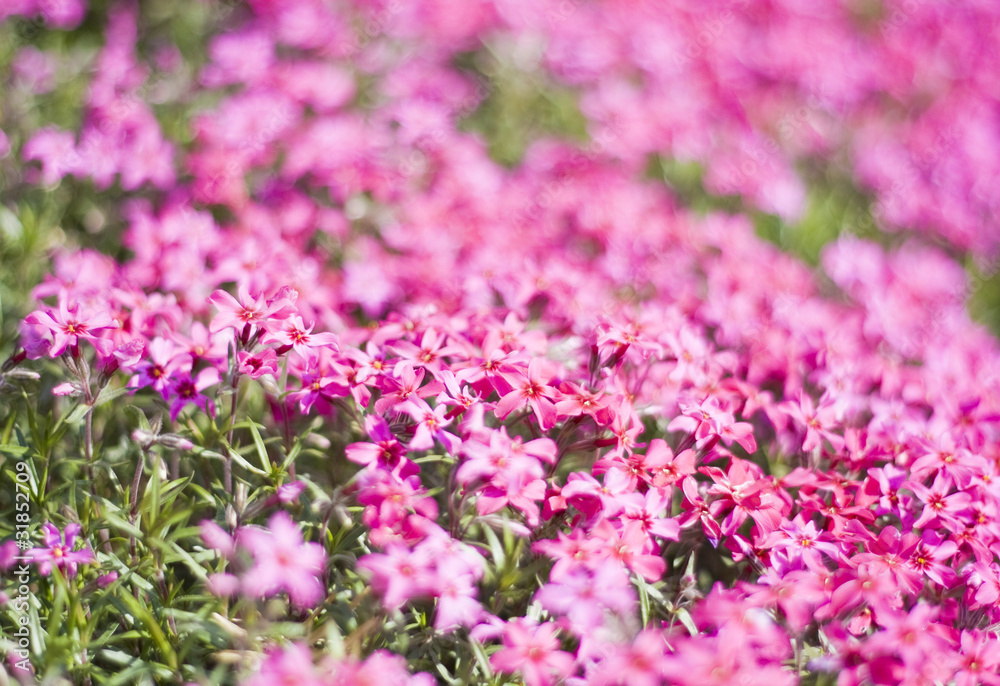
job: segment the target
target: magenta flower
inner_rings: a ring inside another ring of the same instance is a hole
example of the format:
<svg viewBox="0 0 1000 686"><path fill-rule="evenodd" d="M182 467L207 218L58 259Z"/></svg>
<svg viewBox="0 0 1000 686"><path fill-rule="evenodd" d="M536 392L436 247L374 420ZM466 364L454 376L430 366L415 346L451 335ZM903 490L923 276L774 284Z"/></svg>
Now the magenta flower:
<svg viewBox="0 0 1000 686"><path fill-rule="evenodd" d="M267 597L286 591L293 604L299 607L313 607L323 598L325 590L322 580L326 557L323 547L316 543L304 542L299 528L286 512L276 512L269 521L269 529L249 527L239 530L237 538L240 545L248 550L253 556L255 565L241 579L243 590L251 596Z"/></svg>
<svg viewBox="0 0 1000 686"><path fill-rule="evenodd" d="M442 445L448 453L455 453L462 442L458 437L443 429L451 423L451 419L446 416L448 411L446 405L441 405L431 408L426 401L418 397L412 397L396 407L397 411L406 412L416 423L415 433L408 446L412 450L429 450L433 448L435 439Z"/></svg>
<svg viewBox="0 0 1000 686"><path fill-rule="evenodd" d="M66 577L71 578L77 574L78 565L95 563L96 559L92 551L86 547L79 550L74 550L75 541L82 529L80 525L76 523L67 524L62 534L52 523L44 523L43 528L43 537L44 547L30 549L26 554L38 567L40 574L49 575L54 567L60 570Z"/></svg>
<svg viewBox="0 0 1000 686"><path fill-rule="evenodd" d="M203 393L204 390L219 383L219 371L214 366L200 370L194 377L187 373L176 375L168 389L168 397L171 401L170 413L171 421L175 420L182 410L190 404L194 404L206 412L214 413L214 402Z"/></svg>
<svg viewBox="0 0 1000 686"><path fill-rule="evenodd" d="M57 310L38 310L29 314L25 319L27 323L41 328L52 341L47 354L53 358L61 355L68 349L77 350L81 339L86 340L95 347L102 357L109 356L114 348L114 342L110 339L97 336L95 332L115 328L116 324L107 312L100 312L90 315L81 314L79 306L68 306L65 297L60 296Z"/></svg>
<svg viewBox="0 0 1000 686"><path fill-rule="evenodd" d="M130 385L137 387L151 386L166 397L170 383L177 372L189 372L191 368L190 362L179 355L172 340L161 338L155 338L148 346L148 360L141 363L136 370L136 374L132 377Z"/></svg>
<svg viewBox="0 0 1000 686"><path fill-rule="evenodd" d="M542 586L535 594L535 598L548 612L565 616L574 633L583 636L600 628L604 623L608 611L627 617L637 606L636 593L624 568L605 557L592 571L580 566L572 572L561 576L559 581L552 581Z"/></svg>
<svg viewBox="0 0 1000 686"><path fill-rule="evenodd" d="M698 405L683 400L678 403L683 415L674 418L668 426L668 431L681 430L694 434L700 447L707 445L714 436L720 438L728 445L737 442L749 453L756 452L757 444L752 432L752 425L746 422L737 422L733 414L721 408L717 398L709 396Z"/></svg>
<svg viewBox="0 0 1000 686"><path fill-rule="evenodd" d="M386 420L378 415L368 415L365 419L365 428L372 442L358 442L348 445L345 450L347 459L358 464L365 465L369 470L384 469L404 478L417 474L420 468L406 457L407 451L392 433Z"/></svg>
<svg viewBox="0 0 1000 686"><path fill-rule="evenodd" d="M961 661L959 669L956 675L956 686L974 686L978 684L987 684L991 686L1000 686L1000 643L996 636L976 630L962 632L961 639Z"/></svg>
<svg viewBox="0 0 1000 686"><path fill-rule="evenodd" d="M277 375L278 371L278 361L276 352L272 349L266 348L255 353L251 353L246 351L240 351L237 355L237 359L238 369L241 374L245 374L253 379L258 379L266 375Z"/></svg>
<svg viewBox="0 0 1000 686"><path fill-rule="evenodd" d="M497 418L503 420L514 410L526 405L530 406L542 430L548 430L555 425L557 418L555 402L558 394L557 390L548 385L549 375L542 372L542 362L540 358L533 358L529 364L527 370L516 368L501 372L500 376L508 387L499 391L502 396L495 409Z"/></svg>
<svg viewBox="0 0 1000 686"><path fill-rule="evenodd" d="M294 313L293 299L283 292L271 299L267 299L261 293L251 297L248 286L244 283L238 289L239 300L223 290L217 290L208 298L220 311L211 321L210 332L215 332L227 328L234 328L238 335L251 335L260 327L267 329L272 320L282 320Z"/></svg>
<svg viewBox="0 0 1000 686"><path fill-rule="evenodd" d="M264 659L258 672L245 682L243 686L273 686L277 684L294 684L298 686L330 686L325 670L318 670L314 664L313 658L309 648L301 644L294 643L270 652Z"/></svg>
<svg viewBox="0 0 1000 686"><path fill-rule="evenodd" d="M641 469L649 476L642 478L656 488L662 488L675 484L684 477L695 473L696 459L696 453L692 450L685 450L675 456L664 440L660 439L653 439L649 444L645 455L640 458Z"/></svg>
<svg viewBox="0 0 1000 686"><path fill-rule="evenodd" d="M282 354L289 350L293 350L307 360L316 357L316 348L324 347L333 349L337 349L338 339L333 333L312 333L314 324L306 326L300 316L293 315L282 321L280 328L274 330L263 338L263 343L278 343L281 347L278 352Z"/></svg>
<svg viewBox="0 0 1000 686"><path fill-rule="evenodd" d="M519 672L524 678L525 686L548 686L570 675L574 671L575 661L572 655L559 649L560 643L556 635L558 629L555 624L549 623L536 625L525 619L518 618L508 621L503 630L503 648L490 657L490 664L495 670L506 673Z"/></svg>
<svg viewBox="0 0 1000 686"><path fill-rule="evenodd" d="M835 409L827 403L821 403L820 408L815 407L812 398L808 395L802 392L798 402L789 401L781 405L784 411L800 425L805 428L805 436L803 440L802 451L809 452L821 446L824 438L837 450L844 446L844 438L832 431L838 426Z"/></svg>
<svg viewBox="0 0 1000 686"><path fill-rule="evenodd" d="M357 568L370 576L372 586L381 597L383 605L389 609L398 609L411 599L432 594L437 581L433 559L423 551L412 551L402 546L394 546L387 547L386 553L375 553L363 556L358 562Z"/></svg>

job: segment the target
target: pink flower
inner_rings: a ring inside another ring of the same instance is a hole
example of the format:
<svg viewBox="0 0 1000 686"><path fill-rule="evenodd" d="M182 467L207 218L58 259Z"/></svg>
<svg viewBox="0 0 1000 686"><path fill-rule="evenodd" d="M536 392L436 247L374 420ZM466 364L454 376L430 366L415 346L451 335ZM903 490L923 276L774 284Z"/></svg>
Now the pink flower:
<svg viewBox="0 0 1000 686"><path fill-rule="evenodd" d="M269 530L253 527L239 529L237 541L253 555L255 566L241 577L242 589L251 596L266 597L285 591L294 605L301 607L313 607L323 598L325 590L322 580L326 557L323 547L316 543L304 542L299 528L286 512L276 512L268 522Z"/></svg>
<svg viewBox="0 0 1000 686"><path fill-rule="evenodd" d="M281 320L294 313L293 300L287 293L283 292L270 299L265 298L262 293L251 297L248 286L244 283L238 289L239 301L224 290L216 290L208 299L218 308L219 312L212 320L210 330L214 332L227 328L234 328L238 334L248 338L260 328L266 329L273 324L272 320Z"/></svg>
<svg viewBox="0 0 1000 686"><path fill-rule="evenodd" d="M319 670L315 667L311 651L303 644L293 643L283 647L269 652L261 664L259 671L243 684L246 686L273 686L277 684L296 684L296 686L329 686L327 670Z"/></svg>
<svg viewBox="0 0 1000 686"><path fill-rule="evenodd" d="M1000 685L1000 642L995 635L987 634L977 630L961 632L961 662L956 677L956 686L974 686L978 684Z"/></svg>
<svg viewBox="0 0 1000 686"><path fill-rule="evenodd" d="M420 468L406 457L407 451L392 433L386 420L378 415L368 415L365 419L365 428L372 442L358 442L348 445L345 450L347 459L358 464L365 465L369 470L384 469L404 478L417 474Z"/></svg>
<svg viewBox="0 0 1000 686"><path fill-rule="evenodd" d="M619 565L606 558L591 571L581 566L570 573L560 576L560 581L551 581L540 588L534 598L550 613L566 616L570 627L578 636L585 636L604 625L608 610L626 617L635 610L637 603L636 593L625 570Z"/></svg>
<svg viewBox="0 0 1000 686"><path fill-rule="evenodd" d="M86 340L95 346L102 357L109 356L114 348L114 342L110 339L97 336L95 332L116 328L116 324L107 312L100 312L90 315L81 313L78 305L69 306L65 297L60 295L57 310L38 310L29 314L25 319L27 323L41 328L52 341L47 354L53 358L61 355L69 348L74 351L78 350L80 339Z"/></svg>
<svg viewBox="0 0 1000 686"><path fill-rule="evenodd" d="M434 560L422 551L412 551L402 546L389 546L384 553L375 553L363 556L358 562L357 568L370 575L373 589L381 596L383 605L389 609L398 609L411 599L432 594L437 578L434 567Z"/></svg>
<svg viewBox="0 0 1000 686"><path fill-rule="evenodd" d="M489 658L491 666L498 671L509 673L519 672L524 678L525 686L548 686L568 676L574 671L575 661L572 655L560 650L560 642L556 636L557 626L550 623L536 625L526 619L515 618L507 622L503 629L503 648Z"/></svg>
<svg viewBox="0 0 1000 686"><path fill-rule="evenodd" d="M798 402L789 401L782 404L783 410L799 424L804 427L806 432L802 447L802 451L809 452L821 446L824 438L837 450L841 449L844 445L844 437L832 432L838 425L835 408L828 403L821 403L820 408L815 408L812 398L808 394L802 393Z"/></svg>
<svg viewBox="0 0 1000 686"><path fill-rule="evenodd" d="M22 153L25 160L36 160L42 162L42 183L47 186L54 186L63 176L76 170L80 163L80 158L75 149L75 138L72 133L51 128L47 128L39 131L24 145Z"/></svg>
<svg viewBox="0 0 1000 686"><path fill-rule="evenodd" d="M534 357L529 364L527 370L515 369L500 372L500 377L506 382L508 390L500 390L501 398L495 409L496 417L502 421L514 410L527 405L531 408L542 430L547 430L555 426L557 414L554 402L558 394L557 390L548 385L549 378L542 370L542 360Z"/></svg>
<svg viewBox="0 0 1000 686"><path fill-rule="evenodd" d="M26 554L38 567L40 573L47 576L51 573L53 567L58 569L69 578L75 577L79 564L90 564L96 561L93 552L88 548L73 551L75 540L82 530L80 525L75 523L67 524L62 534L52 523L44 523L43 528L43 535L44 547L31 549Z"/></svg>
<svg viewBox="0 0 1000 686"><path fill-rule="evenodd" d="M597 686L614 686L620 684L631 686L660 686L663 682L662 673L667 663L666 658L668 652L667 643L662 633L653 629L648 629L643 631L627 645L614 646L609 655L602 661L593 676L588 675L588 683Z"/></svg>
<svg viewBox="0 0 1000 686"><path fill-rule="evenodd" d="M277 375L278 371L278 361L276 352L270 348L266 348L255 353L251 353L246 351L240 351L237 355L237 359L238 369L241 374L245 374L251 378L258 379L266 375Z"/></svg>
<svg viewBox="0 0 1000 686"><path fill-rule="evenodd" d="M660 439L654 439L650 441L645 455L640 458L641 467L647 474L652 486L662 488L675 484L684 477L695 473L696 453L692 450L684 450L675 456L664 440Z"/></svg>
<svg viewBox="0 0 1000 686"><path fill-rule="evenodd" d="M218 525L210 520L203 520L200 525L200 533L202 538L208 546L218 551L225 557L229 557L234 554L236 545L234 538Z"/></svg>
<svg viewBox="0 0 1000 686"><path fill-rule="evenodd" d="M689 433L694 433L700 447L709 443L712 437L720 437L728 446L737 441L748 453L756 452L757 446L752 431L752 425L746 422L737 422L733 414L721 408L717 398L709 396L699 405L683 401L678 402L683 414L670 422L668 430L683 430Z"/></svg>
<svg viewBox="0 0 1000 686"><path fill-rule="evenodd" d="M188 374L175 376L167 391L168 399L171 399L170 416L173 422L187 405L194 404L206 412L214 413L214 406L213 401L202 393L206 389L219 383L219 370L213 367L209 367L201 370L195 377Z"/></svg>
<svg viewBox="0 0 1000 686"><path fill-rule="evenodd" d="M263 338L263 343L276 343L281 344L277 354L282 354L290 348L307 360L316 356L316 348L324 347L337 350L338 338L333 333L312 333L313 324L306 326L300 316L293 315L282 321L280 328L274 330Z"/></svg>
<svg viewBox="0 0 1000 686"><path fill-rule="evenodd" d="M451 423L451 419L446 416L448 411L446 405L438 405L432 409L422 398L413 397L397 406L396 409L407 413L417 423L415 433L408 446L412 450L429 450L433 448L435 439L443 446L448 453L455 453L462 442L458 437L443 429Z"/></svg>

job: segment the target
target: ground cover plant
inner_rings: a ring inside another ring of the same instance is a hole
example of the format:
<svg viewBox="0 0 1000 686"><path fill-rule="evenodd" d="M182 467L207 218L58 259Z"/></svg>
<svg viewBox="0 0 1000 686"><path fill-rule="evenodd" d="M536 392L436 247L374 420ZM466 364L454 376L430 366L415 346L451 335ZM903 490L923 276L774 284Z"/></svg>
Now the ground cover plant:
<svg viewBox="0 0 1000 686"><path fill-rule="evenodd" d="M989 326L996 327L999 6L896 0L680 2L645 0L337 0L159 1L14 0L0 4L0 353L0 681L5 683L382 684L636 684L1000 684L1000 347Z"/></svg>

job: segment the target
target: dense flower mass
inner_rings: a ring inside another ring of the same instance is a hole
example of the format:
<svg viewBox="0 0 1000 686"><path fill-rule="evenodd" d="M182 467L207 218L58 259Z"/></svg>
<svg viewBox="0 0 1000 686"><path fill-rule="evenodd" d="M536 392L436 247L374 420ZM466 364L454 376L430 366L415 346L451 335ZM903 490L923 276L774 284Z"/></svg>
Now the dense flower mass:
<svg viewBox="0 0 1000 686"><path fill-rule="evenodd" d="M26 388L0 423L2 465L28 500L1 500L5 539L35 523L27 555L42 577L31 600L0 604L0 622L37 632L11 670L95 683L115 673L175 683L426 684L489 683L628 685L1000 683L1000 344L966 312L977 286L955 258L988 270L998 254L996 178L1000 7L988 2L789 2L265 0L181 5L65 2L16 2L0 11L13 44L5 88L32 104L0 119L5 235L37 233L55 211L30 205L61 202L62 245L31 295L0 388ZM846 228L899 233L889 247L849 230L823 248L815 269L756 235L755 220L808 224L826 182L870 192L873 210ZM525 108L578 102L579 139L520 122L531 134L505 167L490 133L520 96ZM714 203L708 212L688 206L669 168L695 166ZM86 62L76 121L47 115ZM194 21L205 44L180 39Z"/></svg>

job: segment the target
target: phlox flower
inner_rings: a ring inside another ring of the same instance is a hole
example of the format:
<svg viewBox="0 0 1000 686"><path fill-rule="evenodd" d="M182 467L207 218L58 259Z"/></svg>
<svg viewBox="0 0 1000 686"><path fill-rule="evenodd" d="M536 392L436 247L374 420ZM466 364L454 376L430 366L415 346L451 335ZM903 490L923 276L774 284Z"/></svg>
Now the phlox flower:
<svg viewBox="0 0 1000 686"><path fill-rule="evenodd" d="M410 675L405 658L390 653L384 650L377 650L362 661L349 657L343 660L326 660L322 665L322 670L329 675L327 683L331 686L435 686L437 682L434 677L425 672Z"/></svg>
<svg viewBox="0 0 1000 686"><path fill-rule="evenodd" d="M233 555L236 549L236 542L234 538L217 524L209 520L203 520L200 525L200 534L205 543L210 547L220 552L225 557L229 557Z"/></svg>
<svg viewBox="0 0 1000 686"><path fill-rule="evenodd" d="M461 626L468 627L474 626L486 612L476 598L478 592L474 577L468 573L441 577L434 623L435 629L439 631L447 631Z"/></svg>
<svg viewBox="0 0 1000 686"><path fill-rule="evenodd" d="M560 581L551 581L536 592L535 599L550 613L566 616L570 629L579 636L585 636L602 626L607 612L617 613L622 616L628 616L635 610L637 598L628 576L621 566L606 559L592 571L582 567L560 577Z"/></svg>
<svg viewBox="0 0 1000 686"><path fill-rule="evenodd" d="M326 558L324 548L316 543L304 542L299 528L287 513L278 511L270 518L267 529L248 527L239 530L236 541L252 554L255 565L241 577L242 589L250 595L260 597L272 596L286 591L293 604L300 607L313 607L323 598L324 590L322 579Z"/></svg>
<svg viewBox="0 0 1000 686"><path fill-rule="evenodd" d="M184 355L179 355L173 342L168 339L157 337L148 344L148 359L142 362L137 366L135 374L130 381L130 386L140 388L149 386L166 397L167 392L175 373L189 373L191 369L190 361L184 359Z"/></svg>
<svg viewBox="0 0 1000 686"><path fill-rule="evenodd" d="M307 646L297 643L293 643L270 651L264 658L258 671L248 680L242 686L273 686L277 684L294 684L298 686L330 686L326 670L318 670L314 664L311 652Z"/></svg>
<svg viewBox="0 0 1000 686"><path fill-rule="evenodd" d="M437 605L434 624L436 630L448 632L460 626L472 627L486 614L477 599L478 591L476 584L483 576L485 568L482 556L472 548L458 541L437 526L429 525L424 533L425 537L412 548L397 543L387 544L384 553L369 554L359 559L358 568L370 576L373 589L381 595L384 607L396 610L415 598L437 598Z"/></svg>
<svg viewBox="0 0 1000 686"><path fill-rule="evenodd" d="M358 464L365 465L369 472L378 469L389 471L403 479L419 473L419 467L406 457L407 450L395 437L384 418L376 414L365 417L365 428L372 442L358 442L348 445L345 451L347 459Z"/></svg>
<svg viewBox="0 0 1000 686"><path fill-rule="evenodd" d="M62 533L56 526L47 522L43 526L43 547L30 549L26 554L38 567L39 572L44 575L49 575L54 567L70 579L77 575L78 565L94 563L96 559L92 551L88 548L74 550L75 541L83 529L76 523L68 523Z"/></svg>
<svg viewBox="0 0 1000 686"><path fill-rule="evenodd" d="M675 484L684 477L695 473L696 459L696 453L692 450L685 450L675 455L663 439L654 439L650 441L645 455L641 457L641 468L648 475L642 479L648 481L653 487L662 488Z"/></svg>
<svg viewBox="0 0 1000 686"><path fill-rule="evenodd" d="M634 486L626 472L615 467L604 474L602 483L586 472L574 472L568 475L566 484L561 488L561 496L566 502L584 514L588 521L596 521L598 517L611 518L618 516L626 506L623 496L633 492Z"/></svg>
<svg viewBox="0 0 1000 686"><path fill-rule="evenodd" d="M218 369L214 367L204 368L194 376L188 373L176 374L168 388L168 397L171 401L170 414L171 420L174 421L183 409L190 404L194 404L206 412L214 413L214 402L203 393L204 390L219 383L220 375Z"/></svg>
<svg viewBox="0 0 1000 686"><path fill-rule="evenodd" d="M65 175L74 171L80 163L80 158L75 149L75 137L71 132L61 131L53 127L47 127L36 132L24 145L22 153L25 160L36 160L42 163L42 183L47 186L54 186Z"/></svg>
<svg viewBox="0 0 1000 686"><path fill-rule="evenodd" d="M533 551L543 554L556 561L549 575L551 581L558 582L582 571L588 572L601 566L607 559L604 542L588 535L582 529L576 528L569 535L559 531L557 540L547 539L536 542L532 547Z"/></svg>
<svg viewBox="0 0 1000 686"><path fill-rule="evenodd" d="M675 653L665 656L661 673L668 682L680 686L730 686L734 684L743 684L747 686L792 686L798 682L796 675L778 665L758 658L752 644L741 635L739 626L729 626L722 629L717 636L692 638L678 643Z"/></svg>
<svg viewBox="0 0 1000 686"><path fill-rule="evenodd" d="M710 511L717 519L721 519L721 527L723 535L729 535L735 532L749 516L765 534L773 531L780 523L785 505L779 497L770 479L764 477L759 467L748 461L733 457L727 473L716 467L703 467L699 470L711 477L714 483L707 491L708 494L718 496L710 505ZM722 520L722 514L727 512L729 514Z"/></svg>
<svg viewBox="0 0 1000 686"><path fill-rule="evenodd" d="M525 686L548 686L568 676L574 671L575 660L572 655L559 649L560 643L556 635L558 628L552 623L536 624L527 619L515 618L506 623L503 628L503 648L490 656L490 664L495 670L506 673L519 673L524 677Z"/></svg>
<svg viewBox="0 0 1000 686"><path fill-rule="evenodd" d="M462 441L453 434L443 429L453 421L447 415L448 411L446 405L438 405L433 408L421 398L414 397L395 407L399 411L405 412L417 423L415 433L408 446L412 450L431 450L434 446L435 439L442 444L448 453L456 453Z"/></svg>
<svg viewBox="0 0 1000 686"><path fill-rule="evenodd" d="M68 349L77 350L81 339L90 342L104 358L110 355L115 343L111 339L98 336L96 332L113 329L118 325L107 312L88 313L81 311L79 305L69 305L65 296L61 294L56 310L37 310L31 313L25 318L25 322L36 327L50 342L47 353L49 357L58 357Z"/></svg>
<svg viewBox="0 0 1000 686"><path fill-rule="evenodd" d="M956 676L956 686L975 686L979 684L1000 685L1000 641L996 636L976 630L968 631L962 631L960 640L961 648L960 664Z"/></svg>
<svg viewBox="0 0 1000 686"><path fill-rule="evenodd" d="M456 480L461 484L468 486L481 482L488 482L501 475L509 477L519 473L524 473L536 478L544 477L544 471L534 451L527 448L537 442L535 440L523 445L518 438L511 439L505 427L501 426L498 430L488 429L477 433L462 444L461 455L463 459L456 472Z"/></svg>
<svg viewBox="0 0 1000 686"><path fill-rule="evenodd" d="M417 475L404 478L387 470L378 469L364 471L359 478L358 500L365 508L361 520L372 529L371 533L372 541L377 545L383 545L386 537L396 537L404 534L407 529L419 524L415 518L429 522L437 517L438 509L436 501L428 496Z"/></svg>
<svg viewBox="0 0 1000 686"><path fill-rule="evenodd" d="M838 561L842 559L843 555L837 544L829 540L829 535L824 531L819 531L813 521L805 521L801 514L796 516L794 520L784 522L778 530L772 532L768 539L769 546L775 549L786 549L791 558L800 557L812 568L822 567L823 563L821 553L833 560Z"/></svg>
<svg viewBox="0 0 1000 686"><path fill-rule="evenodd" d="M523 472L499 473L480 493L476 500L476 506L480 516L494 513L507 505L522 511L526 516L529 526L537 526L539 522L540 508L536 503L543 500L546 494L545 481Z"/></svg>
<svg viewBox="0 0 1000 686"><path fill-rule="evenodd" d="M950 629L938 621L939 608L923 603L919 603L908 612L884 612L879 615L879 622L885 629L868 638L868 642L873 649L899 656L907 667L923 671L923 676L930 681L946 681L954 672L953 653L948 648Z"/></svg>
<svg viewBox="0 0 1000 686"><path fill-rule="evenodd" d="M338 339L334 334L325 332L321 333L312 333L314 324L306 326L300 316L293 315L281 321L281 325L263 337L263 343L277 343L281 346L278 351L279 355L292 349L304 358L310 359L316 356L316 348L324 347L332 349L336 349L338 345Z"/></svg>
<svg viewBox="0 0 1000 686"><path fill-rule="evenodd" d="M247 351L240 351L237 355L237 363L239 372L248 376L253 379L258 379L265 375L277 375L278 371L278 361L276 351L270 348L266 348L255 353L251 353Z"/></svg>
<svg viewBox="0 0 1000 686"><path fill-rule="evenodd" d="M784 614L790 629L795 632L802 632L813 619L813 611L826 600L827 596L822 582L815 573L805 570L790 571L783 576L774 571L769 571L759 577L756 583L743 585L749 600L768 608L779 607Z"/></svg>
<svg viewBox="0 0 1000 686"><path fill-rule="evenodd" d="M709 396L698 405L682 400L678 403L683 415L674 418L668 426L669 431L682 430L695 435L699 446L706 446L713 437L720 437L727 446L734 442L738 443L749 453L756 452L757 446L752 431L752 425L746 422L737 422L732 413L722 409L717 398Z"/></svg>
<svg viewBox="0 0 1000 686"><path fill-rule="evenodd" d="M513 411L526 405L531 408L542 430L548 430L554 426L557 420L556 403L559 391L547 384L551 377L543 370L541 358L533 358L526 369L511 367L500 372L500 377L505 383L499 391L501 397L495 408L495 413L498 419L503 420Z"/></svg>
<svg viewBox="0 0 1000 686"><path fill-rule="evenodd" d="M805 428L805 436L803 440L802 451L809 452L821 446L824 438L838 451L844 446L844 438L832 431L839 425L835 409L831 404L823 403L817 408L809 394L801 393L798 402L789 401L782 404L782 409L801 426Z"/></svg>
<svg viewBox="0 0 1000 686"><path fill-rule="evenodd" d="M611 422L608 410L610 399L601 391L592 391L578 384L568 381L563 381L559 388L562 399L556 403L556 411L559 417L566 417L589 416L599 425L605 425Z"/></svg>
<svg viewBox="0 0 1000 686"><path fill-rule="evenodd" d="M219 311L212 321L209 329L212 333L228 328L236 329L237 335L250 336L260 328L266 329L277 321L291 316L294 312L294 299L284 290L268 300L261 292L254 296L250 295L249 286L245 283L238 288L238 299L221 289L213 292L209 298Z"/></svg>
<svg viewBox="0 0 1000 686"><path fill-rule="evenodd" d="M370 396L365 387L353 384L345 373L345 367L332 362L326 362L321 359L317 360L310 360L306 366L298 370L301 383L301 389L288 393L289 400L298 402L299 413L308 416L317 400L327 400L352 394L360 407L366 407ZM359 390L365 392L355 394Z"/></svg>
<svg viewBox="0 0 1000 686"><path fill-rule="evenodd" d="M616 644L609 648L609 654L592 670L588 670L586 683L590 686L619 686L623 684L630 686L660 686L663 682L663 672L667 665L668 646L662 633L653 629L646 629L627 644Z"/></svg>
<svg viewBox="0 0 1000 686"><path fill-rule="evenodd" d="M374 411L380 415L385 414L387 410L413 397L423 398L437 392L438 388L436 384L423 385L425 374L425 368L415 368L408 364L397 365L394 371L394 376L380 376L381 388L384 394L375 402Z"/></svg>
<svg viewBox="0 0 1000 686"><path fill-rule="evenodd" d="M968 515L972 501L972 497L969 493L962 491L952 493L953 486L951 478L944 472L938 472L930 489L917 481L909 481L906 485L924 505L922 512L912 526L921 529L944 526L951 530L958 530L961 526L960 519L964 519ZM929 527L933 523L935 527Z"/></svg>
<svg viewBox="0 0 1000 686"><path fill-rule="evenodd" d="M641 523L635 521L623 522L620 528L607 519L603 519L594 528L591 533L594 538L602 541L604 545L603 556L616 560L630 570L641 576L650 583L660 580L666 570L666 563L660 555L658 547L644 531Z"/></svg>

